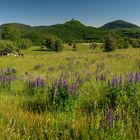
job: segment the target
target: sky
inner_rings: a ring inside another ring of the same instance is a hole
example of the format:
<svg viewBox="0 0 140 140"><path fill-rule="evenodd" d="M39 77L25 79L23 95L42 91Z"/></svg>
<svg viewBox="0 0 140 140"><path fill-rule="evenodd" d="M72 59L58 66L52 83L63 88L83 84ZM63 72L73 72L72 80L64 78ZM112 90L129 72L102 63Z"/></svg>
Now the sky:
<svg viewBox="0 0 140 140"><path fill-rule="evenodd" d="M123 20L131 22L135 24L140 25L140 15L139 17L140 9L140 0L0 0L0 24L12 22L15 22L27 24L35 26L42 25L50 25L59 23L63 23L74 18L78 20L87 25L98 27L103 25L108 22L116 20Z"/></svg>

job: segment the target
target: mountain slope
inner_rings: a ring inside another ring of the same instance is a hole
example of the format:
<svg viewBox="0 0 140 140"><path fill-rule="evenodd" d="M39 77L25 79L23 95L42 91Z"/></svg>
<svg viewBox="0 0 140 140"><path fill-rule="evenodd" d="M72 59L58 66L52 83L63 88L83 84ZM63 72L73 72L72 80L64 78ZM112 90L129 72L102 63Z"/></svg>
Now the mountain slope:
<svg viewBox="0 0 140 140"><path fill-rule="evenodd" d="M42 38L40 37L45 38L45 36L52 35L54 35L67 42L73 41L90 40L100 41L105 32L103 29L100 29L92 27L87 26L76 20L71 20L63 24L59 24L48 26L37 26L35 27L23 24L18 23L14 23L4 24L0 26L0 33L7 27L12 27L12 29L18 30L22 32L22 34L23 32L25 37L34 38L32 37Z"/></svg>
<svg viewBox="0 0 140 140"><path fill-rule="evenodd" d="M92 27L87 26L76 20L72 20L70 21L69 21L63 24L58 24L50 26L46 26L34 27L34 30L44 33L58 36L60 38L65 41L80 40L100 40L104 34L104 30Z"/></svg>
<svg viewBox="0 0 140 140"><path fill-rule="evenodd" d="M121 20L115 20L117 21L110 22L102 26L101 28L106 29L110 29L123 28L137 28L138 26L134 24Z"/></svg>

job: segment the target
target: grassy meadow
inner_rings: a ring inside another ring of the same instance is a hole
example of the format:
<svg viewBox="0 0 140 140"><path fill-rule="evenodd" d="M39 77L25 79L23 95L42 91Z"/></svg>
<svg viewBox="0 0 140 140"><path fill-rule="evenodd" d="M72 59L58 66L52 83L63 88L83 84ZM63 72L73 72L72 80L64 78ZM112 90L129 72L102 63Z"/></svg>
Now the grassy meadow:
<svg viewBox="0 0 140 140"><path fill-rule="evenodd" d="M68 140L128 140L126 139L137 140L140 138L140 64L140 49L122 49L107 53L103 52L99 49L93 50L89 49L89 44L78 44L77 51L72 51L71 47L66 45L63 52L56 53L38 49L38 47L33 47L23 51L24 57L6 56L0 57L0 139L3 140L44 140L42 139L57 140L61 139Z"/></svg>

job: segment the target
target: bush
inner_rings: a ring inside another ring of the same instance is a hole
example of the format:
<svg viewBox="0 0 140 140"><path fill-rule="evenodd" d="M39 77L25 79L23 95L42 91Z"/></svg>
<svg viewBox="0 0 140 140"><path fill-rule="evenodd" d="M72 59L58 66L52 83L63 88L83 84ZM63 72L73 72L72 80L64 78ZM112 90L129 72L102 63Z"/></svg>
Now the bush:
<svg viewBox="0 0 140 140"><path fill-rule="evenodd" d="M11 41L1 40L0 43L0 55L7 55L9 53L13 52L15 50L14 45Z"/></svg>
<svg viewBox="0 0 140 140"><path fill-rule="evenodd" d="M57 51L62 51L63 49L62 41L56 37L49 37L48 39L47 37L45 44L44 44L50 51L54 51L59 52Z"/></svg>
<svg viewBox="0 0 140 140"><path fill-rule="evenodd" d="M124 48L124 39L118 35L112 32L110 33L105 36L104 43L104 51L108 52L113 51L116 49L120 49Z"/></svg>
<svg viewBox="0 0 140 140"><path fill-rule="evenodd" d="M31 47L32 45L32 41L29 39L19 39L21 40L17 41L17 47L20 49L26 49Z"/></svg>
<svg viewBox="0 0 140 140"><path fill-rule="evenodd" d="M130 39L130 44L131 44L133 48L140 48L140 41L137 39Z"/></svg>
<svg viewBox="0 0 140 140"><path fill-rule="evenodd" d="M110 34L109 32L109 34L105 36L104 49L104 51L108 52L113 51L116 49L116 39L114 35L115 34Z"/></svg>

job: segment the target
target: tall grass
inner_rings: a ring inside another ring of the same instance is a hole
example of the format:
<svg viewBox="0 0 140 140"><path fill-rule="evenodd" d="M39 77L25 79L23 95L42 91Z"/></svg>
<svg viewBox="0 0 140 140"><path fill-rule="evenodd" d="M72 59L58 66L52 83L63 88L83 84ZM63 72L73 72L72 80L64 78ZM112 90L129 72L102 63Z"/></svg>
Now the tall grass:
<svg viewBox="0 0 140 140"><path fill-rule="evenodd" d="M90 139L113 139L117 140L128 139L140 139L140 74L140 70L139 61L140 63L139 49L116 50L116 52L108 53L97 51L89 51L84 48L75 52L69 51L65 51L61 53L57 53L41 52L28 50L23 57L0 57L0 67L1 69L0 76L7 76L7 80L11 79L10 83L5 83L4 88L0 88L0 134L1 139L46 139L77 139L81 140ZM5 73L11 66L13 69L12 73L8 74ZM2 83L2 78L0 81L0 87Z"/></svg>

